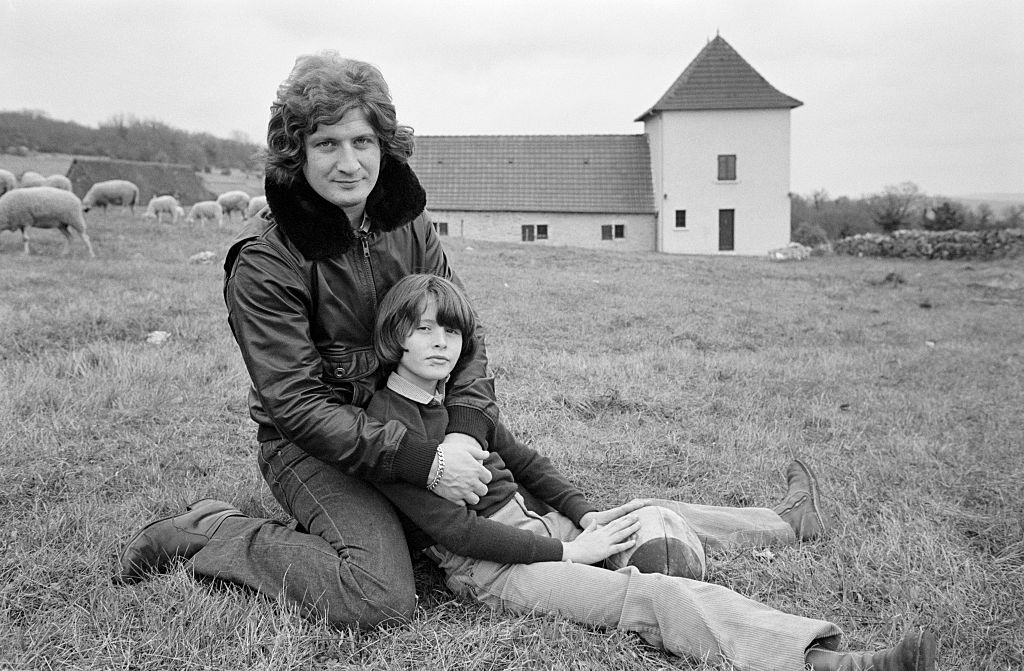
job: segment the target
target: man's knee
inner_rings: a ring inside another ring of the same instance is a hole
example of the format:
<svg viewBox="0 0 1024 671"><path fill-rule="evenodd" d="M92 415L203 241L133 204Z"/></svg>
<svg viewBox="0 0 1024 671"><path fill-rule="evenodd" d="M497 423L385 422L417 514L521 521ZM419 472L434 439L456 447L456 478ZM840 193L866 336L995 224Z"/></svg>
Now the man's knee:
<svg viewBox="0 0 1024 671"><path fill-rule="evenodd" d="M330 623L339 627L357 627L364 630L392 624L404 623L410 621L414 613L417 601L414 582L411 574L406 578L391 577L387 579L366 575L361 579L353 582L339 581L340 592L328 602L327 616Z"/></svg>
<svg viewBox="0 0 1024 671"><path fill-rule="evenodd" d="M406 623L411 620L415 611L417 600L413 583L410 580L408 585L395 585L379 590L368 596L364 613L359 626L364 629Z"/></svg>

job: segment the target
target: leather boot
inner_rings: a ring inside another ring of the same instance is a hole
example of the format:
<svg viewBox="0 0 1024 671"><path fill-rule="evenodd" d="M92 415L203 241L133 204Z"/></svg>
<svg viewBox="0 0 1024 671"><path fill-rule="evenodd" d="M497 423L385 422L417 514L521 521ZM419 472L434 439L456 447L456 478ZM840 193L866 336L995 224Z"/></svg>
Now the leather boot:
<svg viewBox="0 0 1024 671"><path fill-rule="evenodd" d="M826 527L822 514L816 478L810 468L801 460L794 460L787 466L786 475L788 489L786 498L772 509L793 528L799 541L807 541L819 539L825 535Z"/></svg>
<svg viewBox="0 0 1024 671"><path fill-rule="evenodd" d="M914 631L907 634L899 644L886 650L871 652L839 652L813 648L807 652L806 663L816 671L933 671L935 667L936 645L934 635L926 631Z"/></svg>
<svg viewBox="0 0 1024 671"><path fill-rule="evenodd" d="M201 499L189 505L185 513L156 520L146 525L133 536L119 557L120 571L114 580L119 583L133 583L144 579L148 574L163 572L175 557L190 558L205 546L225 519L232 516L245 516L241 512L225 502L212 499Z"/></svg>

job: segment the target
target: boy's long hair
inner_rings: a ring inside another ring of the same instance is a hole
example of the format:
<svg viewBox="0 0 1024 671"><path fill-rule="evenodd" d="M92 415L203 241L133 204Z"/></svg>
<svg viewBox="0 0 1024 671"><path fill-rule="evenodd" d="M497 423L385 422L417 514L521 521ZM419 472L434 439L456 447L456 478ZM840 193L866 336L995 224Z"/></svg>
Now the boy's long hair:
<svg viewBox="0 0 1024 671"><path fill-rule="evenodd" d="M463 339L460 357L471 349L476 326L476 318L469 300L458 286L443 277L430 274L410 274L401 279L389 290L380 304L373 336L373 342L377 355L385 369L394 371L402 357L404 341L419 323L428 297L433 297L437 306L437 323L443 327L459 329Z"/></svg>

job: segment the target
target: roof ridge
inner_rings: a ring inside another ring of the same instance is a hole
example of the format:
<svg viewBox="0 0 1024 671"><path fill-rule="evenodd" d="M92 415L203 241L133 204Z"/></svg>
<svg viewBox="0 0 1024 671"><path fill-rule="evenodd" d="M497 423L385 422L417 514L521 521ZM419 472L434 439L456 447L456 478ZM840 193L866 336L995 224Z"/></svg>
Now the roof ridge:
<svg viewBox="0 0 1024 671"><path fill-rule="evenodd" d="M571 138L575 139L589 137L599 138L622 137L643 137L645 133L592 133L582 134L560 133L531 133L527 134L493 133L455 134L449 133L447 134L416 134L414 138L423 138L427 137L438 138L525 138L534 137L557 138Z"/></svg>

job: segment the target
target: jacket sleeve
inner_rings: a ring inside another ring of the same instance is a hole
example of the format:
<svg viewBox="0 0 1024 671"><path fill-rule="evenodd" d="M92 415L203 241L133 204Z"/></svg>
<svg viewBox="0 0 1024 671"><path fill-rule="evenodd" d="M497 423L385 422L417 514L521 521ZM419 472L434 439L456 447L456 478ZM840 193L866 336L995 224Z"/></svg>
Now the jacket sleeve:
<svg viewBox="0 0 1024 671"><path fill-rule="evenodd" d="M488 437L497 423L498 411L495 399L494 380L489 371L484 336L484 329L477 314L477 329L469 352L461 358L452 373L446 388L445 405L449 413L449 422L447 433L465 433L472 436L487 450ZM446 277L465 290L461 281L450 265L440 240L426 211L417 224L425 226L423 233L425 252L424 265L434 273Z"/></svg>
<svg viewBox="0 0 1024 671"><path fill-rule="evenodd" d="M586 499L585 495L561 474L550 459L515 439L505 426L499 426L492 447L500 456L518 484L526 489L532 494L569 518L578 526L583 515L598 509Z"/></svg>
<svg viewBox="0 0 1024 671"><path fill-rule="evenodd" d="M349 474L373 481L401 480L424 487L438 442L409 433L398 421L381 422L368 416L362 408L345 402L322 381L321 358L312 341L310 333L311 300L300 270L267 242L251 242L240 250L226 279L224 292L230 326L241 353L260 404L282 436L317 458L337 466Z"/></svg>
<svg viewBox="0 0 1024 671"><path fill-rule="evenodd" d="M401 482L388 483L374 483L377 488L420 529L435 541L457 555L502 563L523 564L544 561L561 561L563 552L562 541L504 524L479 515L469 508L457 505L424 489Z"/></svg>

